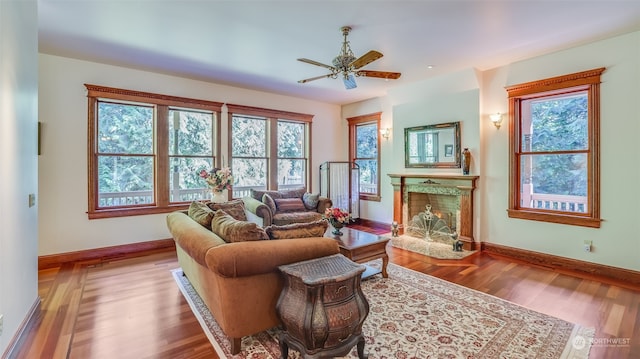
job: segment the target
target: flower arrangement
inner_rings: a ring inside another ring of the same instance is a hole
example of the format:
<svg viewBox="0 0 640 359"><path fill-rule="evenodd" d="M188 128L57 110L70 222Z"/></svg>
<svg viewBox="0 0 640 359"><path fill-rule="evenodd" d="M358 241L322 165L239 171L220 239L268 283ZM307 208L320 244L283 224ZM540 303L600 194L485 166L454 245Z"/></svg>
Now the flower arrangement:
<svg viewBox="0 0 640 359"><path fill-rule="evenodd" d="M326 219L334 228L331 234L338 235L344 234L340 230L341 228L352 220L350 213L339 208L329 207L331 208L326 208L322 218Z"/></svg>
<svg viewBox="0 0 640 359"><path fill-rule="evenodd" d="M206 181L208 185L214 193L221 192L225 189L230 190L233 182L233 178L230 167L224 167L222 168L214 168L210 171L203 169L199 171L199 176Z"/></svg>
<svg viewBox="0 0 640 359"><path fill-rule="evenodd" d="M352 219L350 213L339 208L330 207L325 210L323 217L325 219L332 223L336 222L342 224L346 224L353 220Z"/></svg>

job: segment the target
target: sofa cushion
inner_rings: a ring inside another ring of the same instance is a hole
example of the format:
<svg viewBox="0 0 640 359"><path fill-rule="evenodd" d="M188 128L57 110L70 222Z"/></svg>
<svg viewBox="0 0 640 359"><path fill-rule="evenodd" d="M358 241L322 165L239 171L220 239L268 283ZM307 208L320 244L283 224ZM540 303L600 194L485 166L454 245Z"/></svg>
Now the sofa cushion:
<svg viewBox="0 0 640 359"><path fill-rule="evenodd" d="M274 199L269 194L265 193L262 197L261 200L271 211L272 213L276 213L277 209L277 207Z"/></svg>
<svg viewBox="0 0 640 359"><path fill-rule="evenodd" d="M302 198L305 208L309 210L313 210L317 208L319 200L320 194L314 194L307 192L305 193L304 193Z"/></svg>
<svg viewBox="0 0 640 359"><path fill-rule="evenodd" d="M303 223L294 223L280 226L276 225L272 225L265 228L265 231L271 239L287 239L296 238L323 237L328 227L328 222L324 220L320 220L318 221Z"/></svg>
<svg viewBox="0 0 640 359"><path fill-rule="evenodd" d="M306 192L306 188L296 188L298 189L284 190L280 190L276 191L272 190L259 190L251 189L250 196L258 200L262 200L263 194L269 194L273 199L280 198L301 198Z"/></svg>
<svg viewBox="0 0 640 359"><path fill-rule="evenodd" d="M317 221L322 219L322 214L314 211L304 211L302 212L288 212L278 213L274 214L272 224L277 225L284 225L294 223L310 222Z"/></svg>
<svg viewBox="0 0 640 359"><path fill-rule="evenodd" d="M241 221L245 221L247 220L244 203L241 199L236 199L231 201L219 203L209 202L208 205L213 211L222 210L233 217L235 219Z"/></svg>
<svg viewBox="0 0 640 359"><path fill-rule="evenodd" d="M281 195L279 191L267 190L259 190L251 189L250 192L250 196L257 200L262 201L263 195L267 194L272 198L281 198Z"/></svg>
<svg viewBox="0 0 640 359"><path fill-rule="evenodd" d="M301 199L306 192L307 192L305 188L299 188L295 189L285 190L279 191L281 194L281 198L299 198Z"/></svg>
<svg viewBox="0 0 640 359"><path fill-rule="evenodd" d="M193 201L190 205L188 211L188 216L201 225L211 230L211 222L215 213L215 212L204 203L196 201Z"/></svg>
<svg viewBox="0 0 640 359"><path fill-rule="evenodd" d="M269 237L263 229L253 222L241 221L237 220L228 214L223 210L217 210L212 220L211 225L212 231L227 243L268 239Z"/></svg>
<svg viewBox="0 0 640 359"><path fill-rule="evenodd" d="M280 198L278 199L274 199L276 206L276 213L296 212L303 211L307 211L301 198Z"/></svg>

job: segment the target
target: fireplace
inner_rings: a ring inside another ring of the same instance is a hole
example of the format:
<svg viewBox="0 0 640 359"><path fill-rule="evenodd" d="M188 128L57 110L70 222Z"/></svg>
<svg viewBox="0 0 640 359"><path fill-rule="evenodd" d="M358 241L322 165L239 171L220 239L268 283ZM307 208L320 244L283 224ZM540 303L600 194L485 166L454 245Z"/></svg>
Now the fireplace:
<svg viewBox="0 0 640 359"><path fill-rule="evenodd" d="M478 176L458 175L423 174L389 174L394 190L394 221L404 225L408 224L412 217L425 210L426 205L431 205L431 211L447 222L450 228L457 232L460 240L464 242L464 248L470 250L476 250L476 245L473 235L473 194Z"/></svg>
<svg viewBox="0 0 640 359"><path fill-rule="evenodd" d="M457 196L429 193L413 192L409 192L407 200L407 220L409 220L418 214L425 211L426 205L430 205L432 213L444 221L451 230L458 232L459 226L458 220L460 216L459 203ZM408 222L404 221L402 222L406 224Z"/></svg>

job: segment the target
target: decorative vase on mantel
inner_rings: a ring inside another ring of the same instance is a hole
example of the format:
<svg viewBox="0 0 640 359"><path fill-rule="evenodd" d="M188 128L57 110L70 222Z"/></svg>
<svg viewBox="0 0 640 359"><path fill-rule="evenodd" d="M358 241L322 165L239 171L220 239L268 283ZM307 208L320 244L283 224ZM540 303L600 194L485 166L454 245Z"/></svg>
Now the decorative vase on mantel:
<svg viewBox="0 0 640 359"><path fill-rule="evenodd" d="M211 201L214 203L223 203L227 201L224 191L212 191L212 196Z"/></svg>
<svg viewBox="0 0 640 359"><path fill-rule="evenodd" d="M468 148L464 148L463 153L462 151L462 156L463 164L462 162L463 170L463 175L468 175L470 170L471 154L471 153Z"/></svg>
<svg viewBox="0 0 640 359"><path fill-rule="evenodd" d="M340 235L344 234L339 230L344 227L344 224L335 219L330 219L330 224L334 227L334 231L333 229L332 234L336 235Z"/></svg>

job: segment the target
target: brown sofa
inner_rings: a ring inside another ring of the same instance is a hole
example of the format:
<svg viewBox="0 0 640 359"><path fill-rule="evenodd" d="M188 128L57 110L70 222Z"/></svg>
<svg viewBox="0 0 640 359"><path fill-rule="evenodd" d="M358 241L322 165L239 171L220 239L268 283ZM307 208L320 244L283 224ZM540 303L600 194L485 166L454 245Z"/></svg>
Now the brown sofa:
<svg viewBox="0 0 640 359"><path fill-rule="evenodd" d="M249 220L265 227L272 225L285 225L295 223L313 222L322 219L322 215L326 208L330 208L333 205L331 199L314 194L308 193L304 187L296 189L275 191L269 190L251 190L250 196L244 197L243 199Z"/></svg>
<svg viewBox="0 0 640 359"><path fill-rule="evenodd" d="M273 327L280 324L276 313L276 303L283 286L283 278L278 270L278 266L339 253L338 243L333 239L321 237L248 241L228 243L211 231L189 217L186 211L177 211L167 215L167 225L175 241L178 259L184 273L209 309L224 333L229 337L231 349L234 354L240 352L241 338Z"/></svg>

